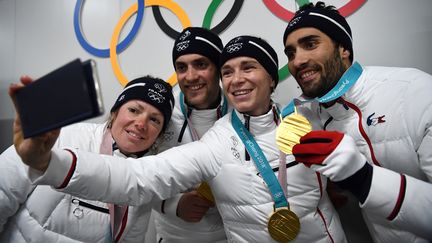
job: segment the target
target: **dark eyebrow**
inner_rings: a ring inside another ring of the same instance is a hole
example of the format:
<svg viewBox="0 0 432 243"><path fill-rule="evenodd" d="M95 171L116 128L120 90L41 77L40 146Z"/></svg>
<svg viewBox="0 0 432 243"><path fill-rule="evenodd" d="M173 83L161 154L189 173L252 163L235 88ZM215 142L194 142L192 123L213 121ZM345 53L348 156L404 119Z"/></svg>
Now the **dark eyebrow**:
<svg viewBox="0 0 432 243"><path fill-rule="evenodd" d="M203 63L207 63L210 62L208 58L204 57L200 57L195 59L194 59L190 62L193 64ZM186 65L186 62L182 61L175 61L175 65Z"/></svg>
<svg viewBox="0 0 432 243"><path fill-rule="evenodd" d="M207 62L209 59L205 57L200 57L198 58L193 60L193 62Z"/></svg>
<svg viewBox="0 0 432 243"><path fill-rule="evenodd" d="M297 40L299 41L296 41L300 44L303 44L320 38L320 36L316 35L307 35L309 36L305 36ZM289 45L285 47L284 51L285 55L287 52L293 50L291 49L295 49L291 46L293 45Z"/></svg>
<svg viewBox="0 0 432 243"><path fill-rule="evenodd" d="M134 103L140 111L144 111L145 109L145 107L138 102L136 101L134 101ZM160 113L156 111L154 112L149 113L154 116L164 117L163 116L163 114L160 114ZM155 107L149 103L145 101L142 101L149 105Z"/></svg>
<svg viewBox="0 0 432 243"><path fill-rule="evenodd" d="M321 37L317 35L309 35L304 37L303 37L298 40L298 43L302 44L301 43L309 42L313 40L318 39Z"/></svg>

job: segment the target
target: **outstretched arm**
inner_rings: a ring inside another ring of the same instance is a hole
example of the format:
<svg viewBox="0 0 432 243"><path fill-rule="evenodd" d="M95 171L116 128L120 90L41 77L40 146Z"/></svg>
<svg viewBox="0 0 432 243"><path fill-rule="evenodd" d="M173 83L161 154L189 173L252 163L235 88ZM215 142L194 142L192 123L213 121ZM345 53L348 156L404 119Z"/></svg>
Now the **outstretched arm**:
<svg viewBox="0 0 432 243"><path fill-rule="evenodd" d="M67 150L56 149L52 148L59 134L59 130L51 132L32 138L24 139L19 116L17 111L14 127L14 145L23 162L29 166L29 176L33 183L50 185L62 190L67 193L87 199L123 204L137 205L171 197L180 192L192 187L200 182L210 179L219 171L221 164L214 156L207 144L199 141L169 150L157 156L150 156L139 159L124 159L71 149ZM22 77L22 84L10 86L9 91L11 98L15 101L15 92L31 82L30 78Z"/></svg>
<svg viewBox="0 0 432 243"><path fill-rule="evenodd" d="M432 184L424 181L377 166L373 166L373 173L369 193L365 201L360 206L365 210L367 210L373 214L381 216L392 222L396 226L413 233L426 239L432 240L432 232L431 228L432 216L432 212L430 209L432 205Z"/></svg>
<svg viewBox="0 0 432 243"><path fill-rule="evenodd" d="M138 159L129 158L127 159L75 150L64 150L54 149L47 169L44 173L34 170L30 170L30 177L34 183L52 185L65 192L77 196L88 199L121 204L137 205L147 203L153 200L161 200L169 198L192 187L200 182L213 178L219 171L221 164L214 159L207 145L198 141L168 150L156 156L149 156Z"/></svg>

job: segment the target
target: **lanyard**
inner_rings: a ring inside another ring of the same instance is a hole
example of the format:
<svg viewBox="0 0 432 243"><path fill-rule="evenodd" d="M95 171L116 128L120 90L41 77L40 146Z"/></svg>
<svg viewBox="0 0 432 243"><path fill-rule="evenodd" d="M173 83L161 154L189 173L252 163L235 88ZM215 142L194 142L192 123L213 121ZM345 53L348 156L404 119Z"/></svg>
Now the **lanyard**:
<svg viewBox="0 0 432 243"><path fill-rule="evenodd" d="M299 103L301 104L316 101L320 103L324 103L332 101L340 97L346 93L356 82L362 73L363 70L361 66L358 62L355 62L342 76L334 87L326 94L320 98L309 99L302 101L296 98L287 105L282 111L282 118L283 118L290 114L294 112L295 103Z"/></svg>
<svg viewBox="0 0 432 243"><path fill-rule="evenodd" d="M108 203L109 212L110 216L110 235L106 238L111 242L119 242L120 239L124 231L123 231L125 227L127 222L127 218L128 206L121 206ZM100 154L113 155L113 141L110 129L106 129L104 133L102 138L102 142L100 146Z"/></svg>
<svg viewBox="0 0 432 243"><path fill-rule="evenodd" d="M191 108L187 107L184 100L184 95L181 91L179 97L181 110L183 115L185 119L185 123L184 124L187 122L191 136L193 141L195 141L199 140L199 138L198 134L194 128L191 120L190 117L192 111ZM220 104L218 107L218 119L226 114L228 109L228 103L226 98L223 94L223 98L222 107ZM182 137L182 132L181 135Z"/></svg>
<svg viewBox="0 0 432 243"><path fill-rule="evenodd" d="M237 116L235 111L232 111L232 125L234 129L244 144L247 150L252 157L255 164L261 175L268 186L273 197L274 202L276 208L285 207L289 207L289 205L282 188L273 172L272 168L270 166L268 161L257 143L250 132L248 131Z"/></svg>

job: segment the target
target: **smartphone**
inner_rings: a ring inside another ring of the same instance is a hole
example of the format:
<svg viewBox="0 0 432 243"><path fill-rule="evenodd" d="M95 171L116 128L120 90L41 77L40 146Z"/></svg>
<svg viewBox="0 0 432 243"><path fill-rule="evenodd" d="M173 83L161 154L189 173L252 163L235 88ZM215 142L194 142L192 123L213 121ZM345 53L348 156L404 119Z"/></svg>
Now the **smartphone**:
<svg viewBox="0 0 432 243"><path fill-rule="evenodd" d="M90 59L83 62L78 58L68 63L36 80L30 84L16 92L16 103L20 116L24 137L27 138L39 135L52 130L57 129L70 124L96 117L104 113L104 109L97 70L95 61Z"/></svg>

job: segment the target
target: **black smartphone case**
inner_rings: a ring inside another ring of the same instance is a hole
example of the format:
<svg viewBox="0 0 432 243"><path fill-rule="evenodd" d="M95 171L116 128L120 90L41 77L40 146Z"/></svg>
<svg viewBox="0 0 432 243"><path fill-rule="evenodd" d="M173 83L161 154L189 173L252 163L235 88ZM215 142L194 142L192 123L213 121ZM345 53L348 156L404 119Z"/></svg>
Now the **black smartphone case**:
<svg viewBox="0 0 432 243"><path fill-rule="evenodd" d="M17 108L19 112L23 131L25 138L36 136L41 134L70 124L99 116L104 112L95 61L90 60L81 63L80 59L76 59L49 73L23 88L16 93Z"/></svg>

